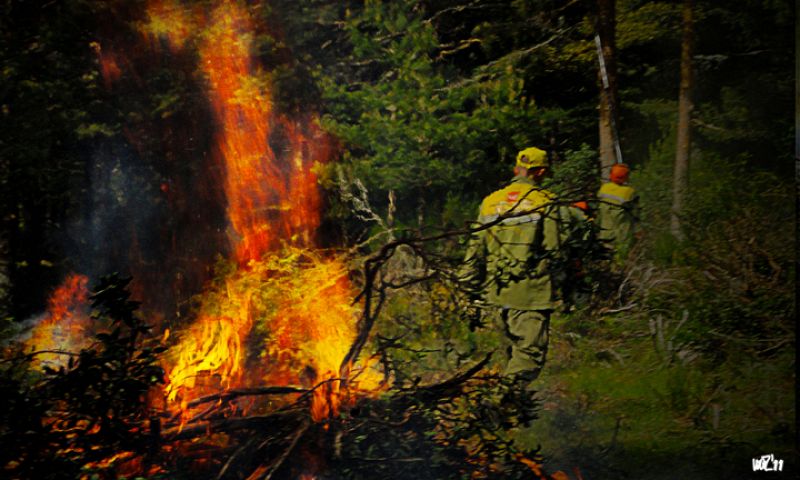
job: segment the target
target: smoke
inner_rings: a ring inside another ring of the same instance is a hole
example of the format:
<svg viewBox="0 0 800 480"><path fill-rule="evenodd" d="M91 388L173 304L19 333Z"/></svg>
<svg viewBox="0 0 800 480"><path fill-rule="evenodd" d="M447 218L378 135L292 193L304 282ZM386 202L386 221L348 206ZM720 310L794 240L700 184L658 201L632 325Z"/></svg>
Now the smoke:
<svg viewBox="0 0 800 480"><path fill-rule="evenodd" d="M133 278L131 288L134 299L142 302L142 311L156 324L185 315L190 297L198 292L211 275L215 256L227 253L228 246L225 237L224 205L210 186L214 179L201 159L187 168L179 161L169 161L174 155L167 153L158 158L144 158L135 144L136 138L127 139L115 138L98 142L87 166L88 187L83 194L77 215L68 224L61 240L68 259L63 274L75 272L88 276L90 288L103 276L116 272Z"/></svg>
<svg viewBox="0 0 800 480"><path fill-rule="evenodd" d="M94 279L118 270L130 275L130 260L138 258L144 259L152 256L151 249L155 247L151 238L157 209L163 201L159 198L154 184L158 175L141 164L128 146L119 142L109 143L98 148L90 163L90 188L85 197L79 218L75 219L69 230L68 239L71 243L67 249L74 264L73 268Z"/></svg>

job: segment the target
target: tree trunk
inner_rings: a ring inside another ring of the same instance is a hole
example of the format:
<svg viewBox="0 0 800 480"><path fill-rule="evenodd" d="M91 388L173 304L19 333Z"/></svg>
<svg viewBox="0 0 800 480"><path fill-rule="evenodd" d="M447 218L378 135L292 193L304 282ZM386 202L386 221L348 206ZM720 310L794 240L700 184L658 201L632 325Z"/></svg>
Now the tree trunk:
<svg viewBox="0 0 800 480"><path fill-rule="evenodd" d="M6 233L3 229L0 233L0 328L2 328L3 320L11 316L11 282L10 278L11 262L11 256Z"/></svg>
<svg viewBox="0 0 800 480"><path fill-rule="evenodd" d="M615 0L598 0L598 10L597 31L602 47L602 59L604 63L608 82L608 88L604 88L604 82L602 70L598 69L598 76L600 87L599 118L599 147L601 175L604 180L608 179L611 166L617 161L614 143L614 127L617 123L618 104L615 32Z"/></svg>
<svg viewBox="0 0 800 480"><path fill-rule="evenodd" d="M800 213L800 57L796 56L795 95L795 166L796 198L796 211ZM796 21L795 26L795 51L800 53L800 25ZM796 238L797 244L796 251L799 251L797 247L800 247L800 222L796 222ZM796 2L795 19L800 18L800 2ZM800 338L798 342L800 345Z"/></svg>
<svg viewBox="0 0 800 480"><path fill-rule="evenodd" d="M685 236L681 223L681 217L684 210L688 187L689 163L690 159L691 139L690 123L693 106L691 95L693 84L693 70L692 61L694 36L693 27L693 0L683 0L683 13L681 67L676 153L673 183L673 201L670 226L672 235L679 240L683 240Z"/></svg>

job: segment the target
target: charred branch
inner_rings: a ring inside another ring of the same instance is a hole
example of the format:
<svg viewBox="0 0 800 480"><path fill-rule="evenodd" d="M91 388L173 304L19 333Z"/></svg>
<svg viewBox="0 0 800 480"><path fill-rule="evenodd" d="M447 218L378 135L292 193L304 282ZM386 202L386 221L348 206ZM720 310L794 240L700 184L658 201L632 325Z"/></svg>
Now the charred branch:
<svg viewBox="0 0 800 480"><path fill-rule="evenodd" d="M206 403L219 401L222 402L245 396L285 395L290 394L301 394L306 393L310 390L292 386L269 386L265 387L247 388L229 390L221 393L208 395L191 401L186 404L186 408L192 408L200 405Z"/></svg>
<svg viewBox="0 0 800 480"><path fill-rule="evenodd" d="M168 429L163 434L164 441L169 442L207 436L213 433L230 433L242 430L255 430L265 432L271 432L288 427L296 429L304 422L308 414L305 410L296 409L289 411L280 411L265 415L258 415L243 417L235 417L209 421L208 423L183 428L179 426Z"/></svg>

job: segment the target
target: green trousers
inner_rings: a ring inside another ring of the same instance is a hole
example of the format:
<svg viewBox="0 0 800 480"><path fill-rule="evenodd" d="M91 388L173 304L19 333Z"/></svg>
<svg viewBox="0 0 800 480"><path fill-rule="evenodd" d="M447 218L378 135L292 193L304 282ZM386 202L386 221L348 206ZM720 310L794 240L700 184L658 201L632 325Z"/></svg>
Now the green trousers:
<svg viewBox="0 0 800 480"><path fill-rule="evenodd" d="M538 377L545 363L549 339L549 326L551 310L534 310L528 311L502 308L494 309L493 316L499 327L504 329L507 348L507 362L504 375L519 381L531 382Z"/></svg>

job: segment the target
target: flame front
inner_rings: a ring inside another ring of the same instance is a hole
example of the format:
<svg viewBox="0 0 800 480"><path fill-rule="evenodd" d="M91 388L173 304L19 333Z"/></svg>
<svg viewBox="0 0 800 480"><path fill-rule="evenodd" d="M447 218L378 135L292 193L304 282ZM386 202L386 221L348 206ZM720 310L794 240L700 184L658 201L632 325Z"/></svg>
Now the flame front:
<svg viewBox="0 0 800 480"><path fill-rule="evenodd" d="M356 292L349 279L349 268L344 258L316 249L315 234L320 224L321 199L314 167L328 160L332 145L312 113L289 118L276 111L272 96L271 73L262 69L253 54L258 31L248 9L258 10L258 3L221 0L216 8L206 13L205 5L188 8L176 0L151 0L141 31L150 47L158 53L165 43L172 54L187 48L197 49L198 71L205 83L215 129L212 157L217 163L211 174L218 178L227 212L230 261L219 261L217 275L197 298L194 321L188 328L164 331L164 343L172 335L177 339L162 361L168 380L163 392L155 387L146 395L152 411L167 409L186 420L192 417L188 403L200 396L242 386L267 385L297 385L312 389L310 411L313 421L322 422L335 416L343 404L360 395L377 391L383 384L383 376L368 363L345 365L346 385L340 377L341 366L357 336L358 305L353 303ZM62 366L69 357L58 352L74 353L89 346L94 330L89 313L88 277L72 274L52 293L46 314L36 327L27 346L38 351L53 351L36 356L37 365ZM125 475L159 475L160 467L131 451L123 450L100 460L86 463L83 468ZM121 48L93 43L106 88L111 89L131 67ZM168 193L170 184L162 183L161 192ZM100 424L85 433L97 434ZM263 465L252 476L267 472ZM258 408L274 409L266 401ZM310 472L302 478L314 478Z"/></svg>
<svg viewBox="0 0 800 480"><path fill-rule="evenodd" d="M69 352L73 353L88 345L90 337L86 331L89 327L88 302L88 277L74 273L69 275L51 295L48 301L48 310L41 322L33 328L31 337L27 342L28 349L46 352L39 355L34 359L34 365L38 367L44 366L57 367L66 365L68 357L57 352Z"/></svg>

